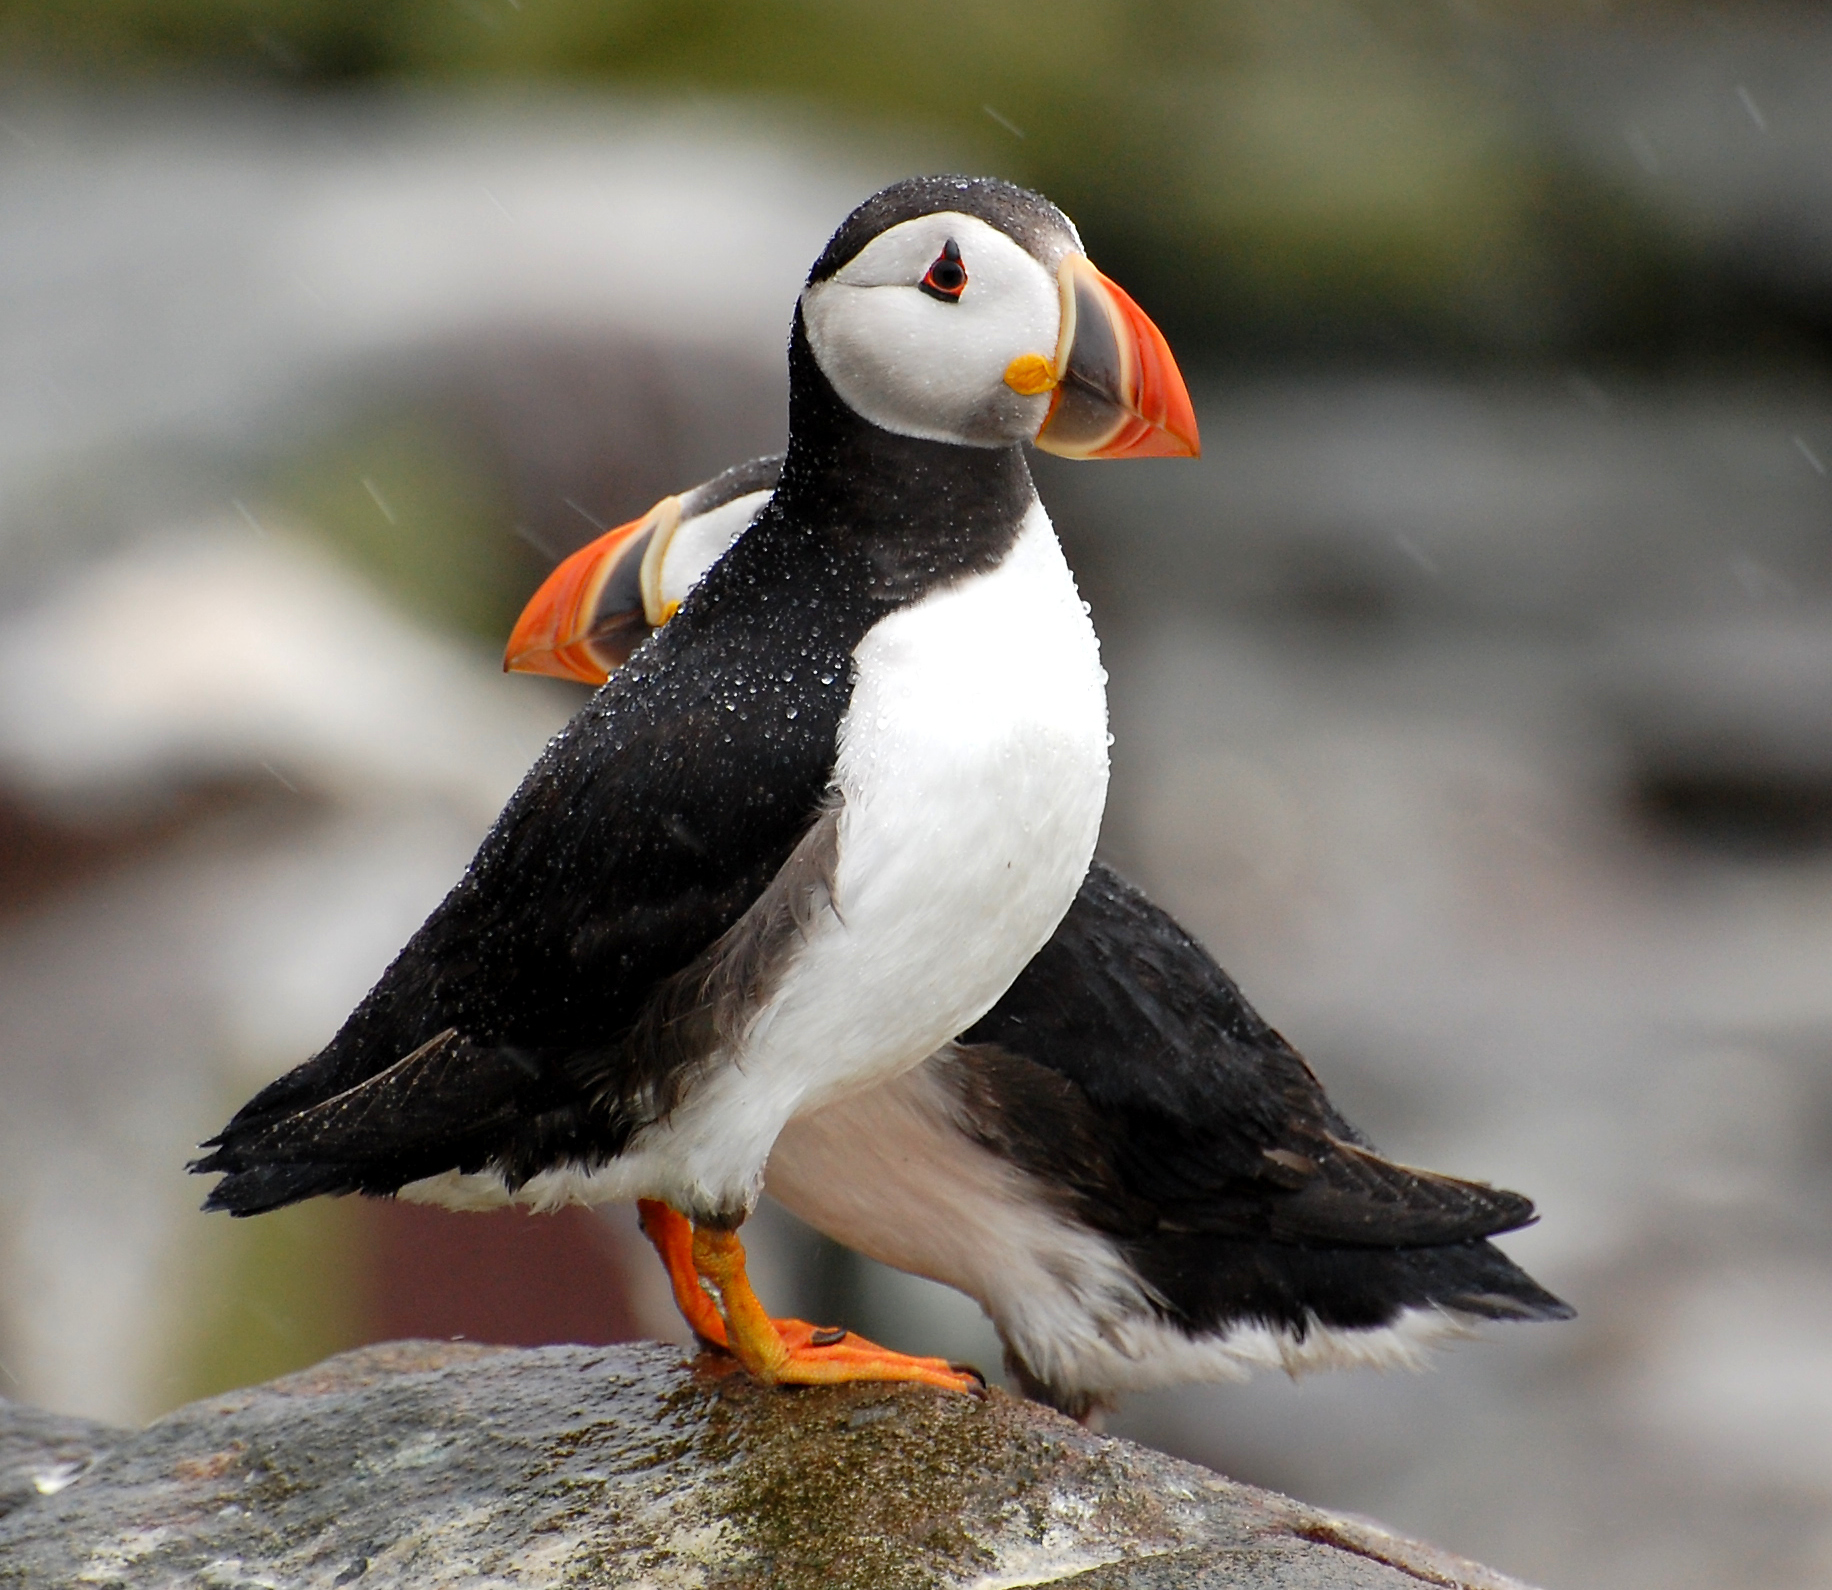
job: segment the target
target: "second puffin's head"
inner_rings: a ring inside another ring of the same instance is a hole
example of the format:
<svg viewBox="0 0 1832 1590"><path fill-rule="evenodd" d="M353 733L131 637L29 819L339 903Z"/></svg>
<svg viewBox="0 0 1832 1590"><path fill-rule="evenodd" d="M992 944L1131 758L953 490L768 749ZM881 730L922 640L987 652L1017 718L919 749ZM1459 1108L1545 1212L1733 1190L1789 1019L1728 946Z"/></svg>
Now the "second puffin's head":
<svg viewBox="0 0 1832 1590"><path fill-rule="evenodd" d="M1193 456L1200 450L1189 395L1162 335L1130 298L1089 264L1071 221L1041 196L993 179L930 177L902 181L871 197L843 223L812 270L800 302L801 322L814 360L840 399L866 421L897 434L978 447L1005 447L1024 441L1073 457Z"/></svg>

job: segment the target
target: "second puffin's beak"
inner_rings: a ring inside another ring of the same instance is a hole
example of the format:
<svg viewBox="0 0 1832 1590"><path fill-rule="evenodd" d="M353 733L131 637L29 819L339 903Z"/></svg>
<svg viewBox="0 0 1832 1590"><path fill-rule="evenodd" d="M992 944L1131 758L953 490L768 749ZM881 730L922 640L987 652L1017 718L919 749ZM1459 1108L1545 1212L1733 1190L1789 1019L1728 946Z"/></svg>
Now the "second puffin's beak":
<svg viewBox="0 0 1832 1590"><path fill-rule="evenodd" d="M1013 362L1004 379L1016 390L1029 394L1052 391L1051 407L1034 443L1045 451L1080 459L1200 456L1199 436L1189 392L1163 335L1129 296L1080 254L1068 254L1059 269L1061 330L1054 360L1028 354Z"/></svg>
<svg viewBox="0 0 1832 1590"><path fill-rule="evenodd" d="M594 685L603 683L668 615L649 610L660 605L658 582L661 557L682 515L681 498L666 497L640 518L611 529L561 562L526 605L506 646L504 670L544 674Z"/></svg>

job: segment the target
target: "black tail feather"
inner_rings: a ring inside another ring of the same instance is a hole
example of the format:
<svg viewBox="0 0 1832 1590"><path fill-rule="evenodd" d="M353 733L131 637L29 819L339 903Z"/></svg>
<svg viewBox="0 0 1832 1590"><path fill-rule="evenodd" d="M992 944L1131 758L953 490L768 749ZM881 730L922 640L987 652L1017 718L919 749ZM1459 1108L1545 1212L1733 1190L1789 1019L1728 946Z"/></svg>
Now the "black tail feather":
<svg viewBox="0 0 1832 1590"><path fill-rule="evenodd" d="M267 1212L316 1196L349 1193L360 1189L348 1166L284 1163L261 1165L229 1172L209 1193L202 1207L206 1211L224 1211L239 1217ZM192 1171L205 1172L228 1168L211 1162L219 1155L193 1163Z"/></svg>
<svg viewBox="0 0 1832 1590"><path fill-rule="evenodd" d="M1132 1258L1177 1323L1199 1335L1254 1320L1302 1334L1315 1324L1341 1329L1375 1329L1394 1323L1407 1309L1436 1308L1491 1320L1560 1320L1575 1312L1485 1239L1416 1248L1311 1247L1192 1234L1181 1242L1161 1236L1133 1250Z"/></svg>
<svg viewBox="0 0 1832 1590"><path fill-rule="evenodd" d="M1419 1302L1486 1319L1518 1321L1556 1321L1576 1317L1573 1308L1541 1285L1491 1243L1484 1241L1433 1249L1409 1250L1394 1257Z"/></svg>
<svg viewBox="0 0 1832 1590"><path fill-rule="evenodd" d="M313 1091L297 1081L316 1065L313 1061L256 1096L222 1131L203 1145L207 1152L188 1167L195 1173L223 1175L203 1208L250 1216L318 1195L353 1193L389 1196L406 1184L448 1171L475 1171L497 1163L524 1141L532 1146L536 1162L522 1176L548 1163L543 1134L561 1130L573 1118L550 1107L564 1100L563 1081L508 1047L478 1047L447 1028L380 1072L352 1086L327 1092L321 1078Z"/></svg>

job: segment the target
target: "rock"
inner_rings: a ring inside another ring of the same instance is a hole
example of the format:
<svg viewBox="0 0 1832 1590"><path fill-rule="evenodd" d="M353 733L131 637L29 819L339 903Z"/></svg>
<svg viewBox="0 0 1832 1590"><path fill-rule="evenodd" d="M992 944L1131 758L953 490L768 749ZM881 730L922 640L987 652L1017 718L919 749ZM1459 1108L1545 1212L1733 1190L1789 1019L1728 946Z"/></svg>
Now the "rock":
<svg viewBox="0 0 1832 1590"><path fill-rule="evenodd" d="M761 1388L727 1362L650 1344L522 1349L407 1341L350 1352L295 1376L180 1408L139 1433L111 1430L0 1402L0 1486L13 1509L0 1518L0 1584L8 1587L343 1586L476 1590L499 1587L870 1587L1067 1585L1079 1590L1236 1587L1505 1590L1515 1582L1367 1523L1319 1511L1123 1441L1100 1437L1045 1409L995 1393L982 1402L918 1387Z"/></svg>
<svg viewBox="0 0 1832 1590"><path fill-rule="evenodd" d="M29 1503L64 1489L113 1446L132 1437L130 1433L91 1421L56 1415L0 1398L0 1519Z"/></svg>

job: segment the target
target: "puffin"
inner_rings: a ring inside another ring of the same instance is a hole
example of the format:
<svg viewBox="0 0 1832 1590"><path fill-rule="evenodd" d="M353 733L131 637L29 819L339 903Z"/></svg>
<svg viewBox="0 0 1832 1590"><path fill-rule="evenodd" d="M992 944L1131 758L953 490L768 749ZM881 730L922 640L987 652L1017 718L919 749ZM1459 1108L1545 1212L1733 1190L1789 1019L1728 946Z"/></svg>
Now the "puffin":
<svg viewBox="0 0 1832 1590"><path fill-rule="evenodd" d="M1089 259L1073 224L1044 197L992 178L930 177L900 181L869 198L841 223L807 276L789 328L789 445L768 504L671 617L548 744L459 879L324 1048L248 1100L190 1168L218 1176L204 1207L247 1217L313 1196L358 1193L472 1208L638 1200L669 1210L695 1294L713 1307L730 1353L765 1384L908 1379L972 1393L977 1375L769 1315L748 1280L740 1229L760 1195L770 1150L788 1121L909 1070L982 1017L1053 932L1087 873L1107 790L1107 712L1097 639L1024 460L1027 444L1086 459L1194 456L1200 444L1188 393L1162 333Z"/></svg>
<svg viewBox="0 0 1832 1590"><path fill-rule="evenodd" d="M1294 1376L1325 1367L1420 1367L1430 1346L1492 1320L1563 1320L1573 1313L1488 1240L1535 1220L1526 1196L1390 1162L1333 1106L1306 1061L1258 1014L1215 960L1164 911L1097 859L1055 933L988 1013L912 1071L791 1119L778 1137L766 1167L765 1190L810 1227L885 1264L950 1285L975 1300L999 1331L1012 1381L1030 1397L1094 1423L1127 1393L1278 1368ZM781 472L779 456L741 464L599 537L560 564L524 609L505 651L505 668L597 684L625 663L760 515ZM718 1314L693 1282L676 1216L644 1203L641 1224L667 1262L681 1308L702 1340L723 1346Z"/></svg>

